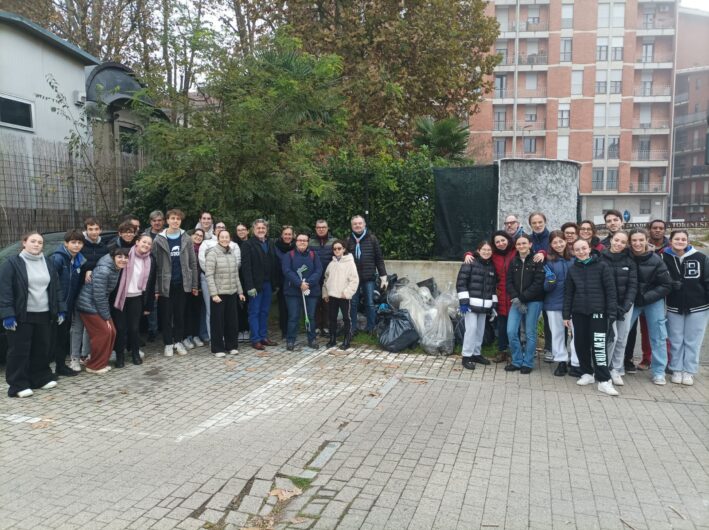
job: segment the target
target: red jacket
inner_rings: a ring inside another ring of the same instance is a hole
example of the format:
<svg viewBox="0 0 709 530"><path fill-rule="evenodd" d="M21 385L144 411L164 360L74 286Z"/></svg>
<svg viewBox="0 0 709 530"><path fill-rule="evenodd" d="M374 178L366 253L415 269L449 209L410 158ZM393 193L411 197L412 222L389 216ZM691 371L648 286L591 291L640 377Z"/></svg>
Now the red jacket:
<svg viewBox="0 0 709 530"><path fill-rule="evenodd" d="M506 277L509 266L515 257L517 253L516 249L508 247L508 252L504 255L493 250L492 260L498 280L497 285L497 290L498 304L497 311L499 315L507 316L511 305L511 301L507 293L506 286Z"/></svg>

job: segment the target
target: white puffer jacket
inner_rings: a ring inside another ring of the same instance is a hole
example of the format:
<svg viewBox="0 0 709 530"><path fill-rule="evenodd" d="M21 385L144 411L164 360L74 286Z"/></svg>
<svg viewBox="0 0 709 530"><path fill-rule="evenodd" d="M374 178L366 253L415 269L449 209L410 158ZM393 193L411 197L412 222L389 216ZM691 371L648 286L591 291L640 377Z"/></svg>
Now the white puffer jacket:
<svg viewBox="0 0 709 530"><path fill-rule="evenodd" d="M335 256L330 263L325 272L322 294L322 298L331 297L345 299L351 299L358 287L359 278L354 258L351 254L345 254L338 260Z"/></svg>

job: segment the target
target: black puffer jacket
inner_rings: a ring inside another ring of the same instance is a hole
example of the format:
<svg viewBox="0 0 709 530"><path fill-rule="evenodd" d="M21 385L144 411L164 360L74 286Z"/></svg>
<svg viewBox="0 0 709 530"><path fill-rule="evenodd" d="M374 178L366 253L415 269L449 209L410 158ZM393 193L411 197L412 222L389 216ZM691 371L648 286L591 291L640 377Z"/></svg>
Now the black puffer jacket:
<svg viewBox="0 0 709 530"><path fill-rule="evenodd" d="M474 255L475 259L471 264L462 264L457 277L456 287L460 304L469 304L472 312L479 313L485 313L490 311L497 306L498 298L497 300L496 287L497 279L492 259L483 260L477 252Z"/></svg>
<svg viewBox="0 0 709 530"><path fill-rule="evenodd" d="M381 276L387 275L381 248L377 238L372 234L368 232L360 242L361 256L358 260L355 250L356 248L356 241L351 234L346 241L346 246L349 252L354 256L360 281L372 281L376 280L377 273Z"/></svg>
<svg viewBox="0 0 709 530"><path fill-rule="evenodd" d="M671 292L671 279L667 267L660 256L651 251L647 251L644 255L632 255L638 268L638 289L635 300L635 305L639 307L646 306L664 298Z"/></svg>
<svg viewBox="0 0 709 530"><path fill-rule="evenodd" d="M518 298L522 303L526 303L534 301L543 301L544 297L544 280L545 276L543 266L543 262L537 263L533 262L533 255L530 253L523 262L518 254L511 263L507 272L506 285L508 295L510 299Z"/></svg>
<svg viewBox="0 0 709 530"><path fill-rule="evenodd" d="M681 259L668 247L663 254L662 257L668 269L673 282L673 289L667 298L667 312L679 314L686 314L709 310L709 257L693 248L689 247Z"/></svg>
<svg viewBox="0 0 709 530"><path fill-rule="evenodd" d="M609 250L605 250L601 252L601 259L610 266L613 272L616 288L618 311L618 316L626 314L634 302L636 297L638 284L637 273L637 265L628 250L618 253L613 253Z"/></svg>
<svg viewBox="0 0 709 530"><path fill-rule="evenodd" d="M604 313L609 320L615 321L618 311L616 288L612 269L606 262L602 261L596 256L591 256L590 261L586 263L576 260L568 272L565 284L564 303L562 314L565 320L570 319L572 313L587 315L595 313Z"/></svg>

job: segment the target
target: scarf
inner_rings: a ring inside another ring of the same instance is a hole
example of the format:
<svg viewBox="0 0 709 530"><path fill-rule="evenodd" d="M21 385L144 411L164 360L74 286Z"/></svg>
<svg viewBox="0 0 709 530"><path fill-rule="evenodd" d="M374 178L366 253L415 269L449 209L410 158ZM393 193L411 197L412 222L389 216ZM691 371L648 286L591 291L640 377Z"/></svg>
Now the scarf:
<svg viewBox="0 0 709 530"><path fill-rule="evenodd" d="M150 256L150 252L143 255L137 252L136 248L134 245L129 252L129 258L128 263L122 273L119 283L114 304L115 308L122 311L124 306L130 278L133 274L136 260L142 260L143 266L140 277L138 281L138 286L141 291L145 291L147 284L151 266Z"/></svg>
<svg viewBox="0 0 709 530"><path fill-rule="evenodd" d="M355 252L355 258L359 261L361 258L361 247L360 243L362 239L366 236L367 232L366 226L362 233L359 237L353 232L352 231L352 236L354 239L356 243Z"/></svg>
<svg viewBox="0 0 709 530"><path fill-rule="evenodd" d="M282 254L286 254L287 253L291 250L295 249L295 239L290 242L292 243L286 243L279 237L275 242L275 246Z"/></svg>

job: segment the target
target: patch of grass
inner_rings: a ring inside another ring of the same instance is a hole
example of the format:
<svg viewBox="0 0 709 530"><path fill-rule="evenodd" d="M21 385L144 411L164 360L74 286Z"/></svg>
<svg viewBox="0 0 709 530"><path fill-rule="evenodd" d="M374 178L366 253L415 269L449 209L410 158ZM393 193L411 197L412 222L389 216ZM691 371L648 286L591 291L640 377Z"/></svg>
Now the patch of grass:
<svg viewBox="0 0 709 530"><path fill-rule="evenodd" d="M301 477L291 476L286 477L297 487L303 491L309 488L313 480L314 479L310 479Z"/></svg>

